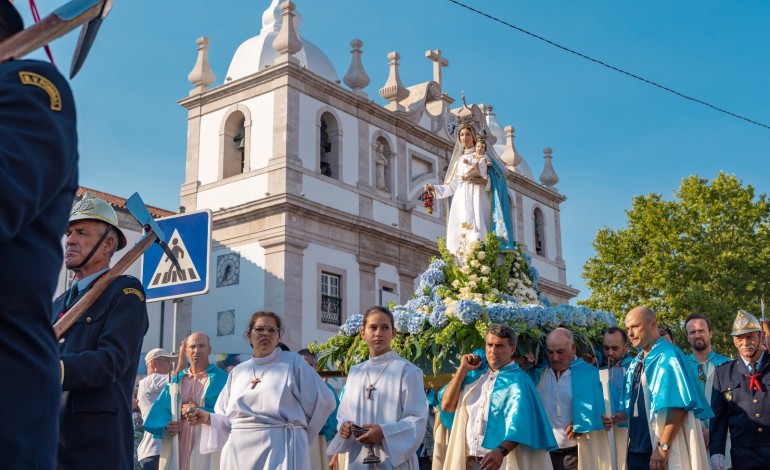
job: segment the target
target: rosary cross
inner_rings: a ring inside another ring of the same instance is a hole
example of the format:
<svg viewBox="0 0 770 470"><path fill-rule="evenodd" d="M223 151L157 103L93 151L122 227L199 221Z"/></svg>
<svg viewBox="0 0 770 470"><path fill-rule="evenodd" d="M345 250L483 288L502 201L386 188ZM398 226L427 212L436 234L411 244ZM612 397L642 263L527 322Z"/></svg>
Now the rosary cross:
<svg viewBox="0 0 770 470"><path fill-rule="evenodd" d="M251 382L251 389L254 389L258 383L259 384L261 382L260 378L255 377Z"/></svg>
<svg viewBox="0 0 770 470"><path fill-rule="evenodd" d="M370 384L366 389L367 395L367 399L370 399L371 401L371 396L372 392L376 390L376 389L373 384Z"/></svg>

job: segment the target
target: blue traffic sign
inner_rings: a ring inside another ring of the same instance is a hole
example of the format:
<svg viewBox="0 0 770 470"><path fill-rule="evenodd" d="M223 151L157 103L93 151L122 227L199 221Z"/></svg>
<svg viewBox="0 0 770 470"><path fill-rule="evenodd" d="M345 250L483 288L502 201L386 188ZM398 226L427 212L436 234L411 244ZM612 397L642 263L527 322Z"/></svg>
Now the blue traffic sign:
<svg viewBox="0 0 770 470"><path fill-rule="evenodd" d="M209 286L208 266L210 262L211 230L211 211L206 210L197 212L176 215L155 221L165 234L167 243L182 269L175 268L169 258L157 244L153 244L143 255L141 280L146 293L146 300L150 302L204 294L208 292Z"/></svg>

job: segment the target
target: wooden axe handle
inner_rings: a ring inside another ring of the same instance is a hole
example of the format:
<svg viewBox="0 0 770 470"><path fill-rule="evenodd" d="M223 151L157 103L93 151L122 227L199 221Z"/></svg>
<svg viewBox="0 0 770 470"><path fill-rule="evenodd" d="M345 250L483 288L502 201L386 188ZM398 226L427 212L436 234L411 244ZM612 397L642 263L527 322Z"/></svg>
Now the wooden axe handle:
<svg viewBox="0 0 770 470"><path fill-rule="evenodd" d="M103 7L102 3L95 3L92 7L76 18L69 21L64 21L54 14L48 16L39 22L5 40L0 43L0 63L13 59L18 59L60 37L101 14Z"/></svg>
<svg viewBox="0 0 770 470"><path fill-rule="evenodd" d="M57 339L61 338L66 331L91 307L113 281L125 272L158 238L154 232L149 232L115 264L115 265L96 281L91 289L69 310L55 323L53 327Z"/></svg>

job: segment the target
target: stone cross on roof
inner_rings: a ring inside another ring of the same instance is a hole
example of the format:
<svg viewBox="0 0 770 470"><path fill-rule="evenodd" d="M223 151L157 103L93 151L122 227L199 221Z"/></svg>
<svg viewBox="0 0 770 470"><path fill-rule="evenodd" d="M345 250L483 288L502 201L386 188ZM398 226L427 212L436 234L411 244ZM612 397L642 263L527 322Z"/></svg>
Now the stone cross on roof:
<svg viewBox="0 0 770 470"><path fill-rule="evenodd" d="M440 87L442 87L442 68L448 66L449 64L448 60L441 55L441 51L438 49L434 50L429 50L425 52L425 57L429 59L434 62L433 69L433 81L439 84Z"/></svg>

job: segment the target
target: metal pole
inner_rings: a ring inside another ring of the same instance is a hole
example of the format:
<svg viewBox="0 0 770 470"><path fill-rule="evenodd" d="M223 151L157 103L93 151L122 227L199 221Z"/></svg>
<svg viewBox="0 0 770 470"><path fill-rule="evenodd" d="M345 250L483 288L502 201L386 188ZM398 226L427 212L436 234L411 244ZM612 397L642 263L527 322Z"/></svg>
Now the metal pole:
<svg viewBox="0 0 770 470"><path fill-rule="evenodd" d="M178 298L173 300L173 335L172 333L173 348L177 348L179 343L178 338L178 304L183 300Z"/></svg>
<svg viewBox="0 0 770 470"><path fill-rule="evenodd" d="M165 309L165 300L161 302L160 320L159 327L159 348L163 348L164 331Z"/></svg>

